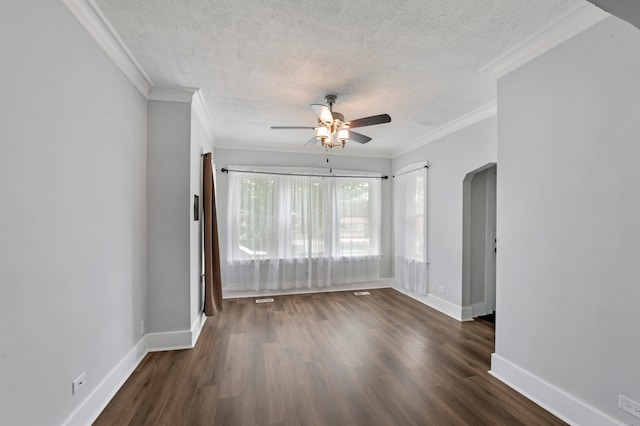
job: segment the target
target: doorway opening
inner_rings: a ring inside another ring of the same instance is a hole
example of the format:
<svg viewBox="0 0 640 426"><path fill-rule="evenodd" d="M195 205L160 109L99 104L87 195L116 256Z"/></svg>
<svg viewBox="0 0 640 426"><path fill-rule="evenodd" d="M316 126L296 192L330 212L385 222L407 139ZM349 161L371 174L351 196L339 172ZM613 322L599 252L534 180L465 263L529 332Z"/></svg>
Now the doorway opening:
<svg viewBox="0 0 640 426"><path fill-rule="evenodd" d="M496 291L496 193L497 168L495 163L490 163L467 174L463 181L463 232L462 301L464 320L470 320L480 317L495 323Z"/></svg>

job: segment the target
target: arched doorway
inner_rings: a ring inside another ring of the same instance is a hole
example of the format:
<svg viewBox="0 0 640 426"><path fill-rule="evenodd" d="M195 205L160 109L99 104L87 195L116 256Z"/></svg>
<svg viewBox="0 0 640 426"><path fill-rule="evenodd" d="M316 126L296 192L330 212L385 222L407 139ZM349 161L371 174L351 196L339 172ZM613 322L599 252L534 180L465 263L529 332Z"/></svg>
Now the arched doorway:
<svg viewBox="0 0 640 426"><path fill-rule="evenodd" d="M463 266L462 304L466 319L470 319L482 316L490 320L495 319L496 281L496 190L497 168L495 163L490 163L467 174L463 182Z"/></svg>

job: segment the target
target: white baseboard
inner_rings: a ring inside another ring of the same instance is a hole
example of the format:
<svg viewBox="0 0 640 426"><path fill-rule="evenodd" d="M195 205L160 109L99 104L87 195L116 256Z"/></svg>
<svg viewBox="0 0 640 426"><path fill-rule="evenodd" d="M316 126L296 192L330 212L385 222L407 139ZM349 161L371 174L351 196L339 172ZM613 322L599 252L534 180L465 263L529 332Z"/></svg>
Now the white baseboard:
<svg viewBox="0 0 640 426"><path fill-rule="evenodd" d="M445 314L459 321L466 321L473 320L469 316L468 308L464 308L453 303L438 297L431 294L421 295L414 293L403 288L396 284L392 287L396 290L420 302Z"/></svg>
<svg viewBox="0 0 640 426"><path fill-rule="evenodd" d="M564 421L572 425L595 426L620 425L622 423L571 395L509 361L494 352L491 359L491 369L489 373L523 395Z"/></svg>
<svg viewBox="0 0 640 426"><path fill-rule="evenodd" d="M191 348L195 347L195 346L200 335L201 331L205 324L207 318L204 312L201 312L194 322L191 331Z"/></svg>
<svg viewBox="0 0 640 426"><path fill-rule="evenodd" d="M80 405L69 417L63 424L67 426L84 426L92 424L113 397L135 369L140 363L148 352L146 348L146 340L144 336L116 365L107 375L84 400Z"/></svg>
<svg viewBox="0 0 640 426"><path fill-rule="evenodd" d="M65 426L83 426L92 424L147 354L151 352L171 350L190 349L194 347L207 318L202 312L194 322L191 330L186 330L162 333L149 333L142 337L138 342L117 364L86 398L64 423Z"/></svg>
<svg viewBox="0 0 640 426"><path fill-rule="evenodd" d="M482 301L482 303L473 304L471 305L472 315L473 318L480 316L489 314L490 313L486 303Z"/></svg>
<svg viewBox="0 0 640 426"><path fill-rule="evenodd" d="M179 331L157 333L150 333L145 336L147 341L147 348L148 352L155 352L173 350L188 349L193 347L191 342L192 338L191 330L181 330Z"/></svg>
<svg viewBox="0 0 640 426"><path fill-rule="evenodd" d="M472 307L467 306L465 307L461 307L461 321L465 322L468 321L472 321L474 320L473 309Z"/></svg>
<svg viewBox="0 0 640 426"><path fill-rule="evenodd" d="M201 313L196 319L190 330L183 330L168 332L154 333L150 333L145 336L147 341L147 352L155 352L173 350L190 349L194 347L206 320L204 313Z"/></svg>
<svg viewBox="0 0 640 426"><path fill-rule="evenodd" d="M473 304L470 306L466 306L462 307L462 321L473 321L475 317L486 315L492 312L488 307L486 303L482 301L482 303Z"/></svg>
<svg viewBox="0 0 640 426"><path fill-rule="evenodd" d="M245 298L302 294L329 292L346 291L362 290L380 288L387 288L392 287L395 282L393 279L387 278L377 280L359 283L346 284L327 287L307 288L276 290L250 291L237 291L223 290L223 299L236 298Z"/></svg>

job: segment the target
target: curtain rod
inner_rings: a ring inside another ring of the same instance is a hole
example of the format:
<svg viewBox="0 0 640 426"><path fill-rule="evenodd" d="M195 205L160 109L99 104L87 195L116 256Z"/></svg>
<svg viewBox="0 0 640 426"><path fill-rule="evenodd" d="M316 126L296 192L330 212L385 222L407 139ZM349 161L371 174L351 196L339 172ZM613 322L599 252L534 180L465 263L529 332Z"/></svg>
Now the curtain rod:
<svg viewBox="0 0 640 426"><path fill-rule="evenodd" d="M419 170L423 168L427 168L428 170L429 166L428 165L424 165L424 166L409 170L405 171L401 173L398 173L392 176L393 177L400 176L409 173Z"/></svg>
<svg viewBox="0 0 640 426"><path fill-rule="evenodd" d="M244 173L264 174L273 175L299 176L331 177L340 178L370 178L381 179L385 180L389 178L388 176L373 176L351 175L340 175L316 174L294 173L274 172L260 171L240 170L236 170L232 169L222 168L220 172L227 173L231 172Z"/></svg>

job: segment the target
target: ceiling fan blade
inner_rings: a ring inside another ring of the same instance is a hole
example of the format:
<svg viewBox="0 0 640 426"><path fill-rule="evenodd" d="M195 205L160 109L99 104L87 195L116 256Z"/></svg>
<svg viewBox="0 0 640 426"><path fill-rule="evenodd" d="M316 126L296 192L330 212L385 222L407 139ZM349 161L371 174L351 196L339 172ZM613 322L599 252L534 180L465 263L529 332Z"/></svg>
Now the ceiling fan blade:
<svg viewBox="0 0 640 426"><path fill-rule="evenodd" d="M332 123L334 119L330 109L325 105L319 104L311 104L311 106L314 111L320 120L324 123Z"/></svg>
<svg viewBox="0 0 640 426"><path fill-rule="evenodd" d="M368 142L372 140L372 138L362 134L349 130L349 139L356 142L363 144Z"/></svg>
<svg viewBox="0 0 640 426"><path fill-rule="evenodd" d="M314 129L314 127L306 126L272 126L269 128L278 130L283 129Z"/></svg>
<svg viewBox="0 0 640 426"><path fill-rule="evenodd" d="M309 141L305 143L305 146L311 145L318 142L318 138L314 137L313 138L309 140Z"/></svg>
<svg viewBox="0 0 640 426"><path fill-rule="evenodd" d="M346 123L349 128L354 128L374 125L386 123L391 122L391 117L387 114L381 114L379 115L371 116L353 120L349 121L351 122Z"/></svg>

